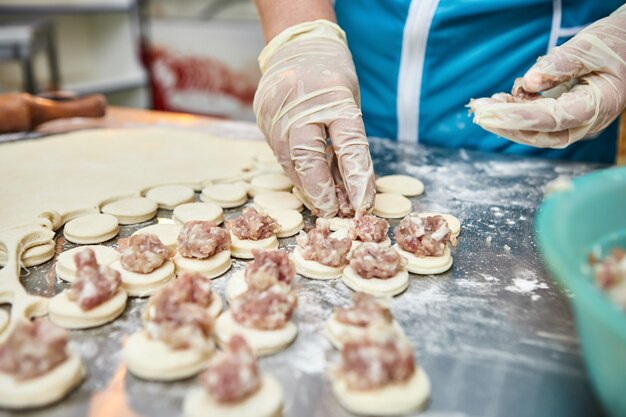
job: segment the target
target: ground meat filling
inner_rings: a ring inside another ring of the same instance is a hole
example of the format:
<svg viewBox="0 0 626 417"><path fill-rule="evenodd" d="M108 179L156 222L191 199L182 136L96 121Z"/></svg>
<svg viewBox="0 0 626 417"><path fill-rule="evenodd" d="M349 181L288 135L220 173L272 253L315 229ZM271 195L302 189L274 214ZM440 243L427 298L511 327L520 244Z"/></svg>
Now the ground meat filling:
<svg viewBox="0 0 626 417"><path fill-rule="evenodd" d="M209 258L222 251L229 250L231 243L230 235L227 230L220 228L212 222L204 221L191 221L184 224L178 237L178 252L184 257L188 258L205 259Z"/></svg>
<svg viewBox="0 0 626 417"><path fill-rule="evenodd" d="M213 327L213 319L207 309L214 298L209 279L197 273L185 273L169 284L149 299L145 310L146 330L151 338L162 341L173 349L193 349L201 351L210 348L209 338Z"/></svg>
<svg viewBox="0 0 626 417"><path fill-rule="evenodd" d="M128 246L121 255L120 261L122 265L126 270L143 274L148 274L161 266L168 259L168 249L159 239L156 235L148 234L138 234L140 235L131 236L128 242Z"/></svg>
<svg viewBox="0 0 626 417"><path fill-rule="evenodd" d="M372 243L364 243L351 252L350 257L350 267L361 277L367 279L373 278L382 279L388 279L394 276L406 266L407 261L393 248L384 248Z"/></svg>
<svg viewBox="0 0 626 417"><path fill-rule="evenodd" d="M369 335L365 338L352 340L345 343L341 353L339 365L335 370L337 377L345 381L349 388L355 390L371 390L380 389L392 384L401 384L410 379L415 370L414 359L412 349L405 339L397 336L390 326L382 327L377 326L368 331Z"/></svg>
<svg viewBox="0 0 626 417"><path fill-rule="evenodd" d="M360 214L352 220L348 232L348 236L350 239L365 242L383 242L387 237L387 232L390 224L384 219L380 218L370 214Z"/></svg>
<svg viewBox="0 0 626 417"><path fill-rule="evenodd" d="M278 282L290 285L295 277L296 273L295 267L293 263L286 252L281 250L263 250L253 249L252 253L255 259L246 265L245 273L245 280L249 286L255 286L255 282L261 282L260 287L268 287L269 283Z"/></svg>
<svg viewBox="0 0 626 417"><path fill-rule="evenodd" d="M336 267L342 266L347 264L347 255L351 248L352 242L349 238L337 239L330 237L330 228L327 220L323 219L318 219L316 223L316 227L307 233L302 232L297 236L296 240L299 246L303 258L307 260L315 261L327 266Z"/></svg>
<svg viewBox="0 0 626 417"><path fill-rule="evenodd" d="M223 404L231 404L239 402L247 398L258 390L262 382L260 373L253 353L243 337L235 334L230 340L225 350L215 355L210 361L205 372L200 375L200 383L212 398L217 402Z"/></svg>
<svg viewBox="0 0 626 417"><path fill-rule="evenodd" d="M45 319L38 319L32 322L18 324L6 340L0 347L0 372L10 375L19 381L30 379L47 373L67 359L67 332Z"/></svg>
<svg viewBox="0 0 626 417"><path fill-rule="evenodd" d="M342 323L354 326L362 327L366 327L373 323L382 323L391 324L393 320L392 314L388 308L383 307L375 297L364 293L355 293L352 298L353 302L353 306L340 308L335 308L335 316L336 320Z"/></svg>
<svg viewBox="0 0 626 417"><path fill-rule="evenodd" d="M338 211L337 216L340 218L353 218L355 215L355 211L349 199L349 196L344 184L337 184L335 188L338 204Z"/></svg>
<svg viewBox="0 0 626 417"><path fill-rule="evenodd" d="M268 238L279 232L280 227L274 218L264 213L259 213L255 208L245 208L241 216L231 221L227 221L227 228L238 238L244 240L260 240Z"/></svg>
<svg viewBox="0 0 626 417"><path fill-rule="evenodd" d="M593 254L588 258L595 274L596 284L602 289L607 292L610 298L617 304L626 309L626 250L621 248L616 248L601 261L597 260Z"/></svg>
<svg viewBox="0 0 626 417"><path fill-rule="evenodd" d="M445 219L441 216L430 216L423 219L419 216L415 214L411 214L403 219L395 229L395 234L396 240L400 248L419 257L436 256L442 256L450 239L451 232Z"/></svg>
<svg viewBox="0 0 626 417"><path fill-rule="evenodd" d="M77 268L76 277L67 293L68 298L77 303L83 311L88 311L107 301L113 297L116 293L121 284L121 278L119 272L107 266L99 266L94 252L91 248L87 248L73 256Z"/></svg>
<svg viewBox="0 0 626 417"><path fill-rule="evenodd" d="M286 284L275 282L260 282L254 281L255 287L249 287L247 291L233 300L230 309L233 319L240 324L244 326L262 330L272 330L283 328L290 320L297 305L297 298L294 291Z"/></svg>

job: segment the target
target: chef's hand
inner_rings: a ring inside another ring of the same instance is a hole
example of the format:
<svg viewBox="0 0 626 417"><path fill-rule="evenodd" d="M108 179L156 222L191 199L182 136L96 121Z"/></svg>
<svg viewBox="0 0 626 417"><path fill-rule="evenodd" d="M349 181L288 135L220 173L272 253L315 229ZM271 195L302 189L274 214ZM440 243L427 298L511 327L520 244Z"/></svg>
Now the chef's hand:
<svg viewBox="0 0 626 417"><path fill-rule="evenodd" d="M298 24L285 30L272 39L261 53L259 61L263 75L254 99L254 108L259 126L280 163L295 185L303 191L317 210L317 214L324 217L334 216L338 209L335 186L327 153L327 136L331 141L337 158L338 168L354 208L370 208L373 204L374 192L374 174L360 109L358 81L344 32L335 24L326 19Z"/></svg>
<svg viewBox="0 0 626 417"><path fill-rule="evenodd" d="M511 95L500 93L488 98L482 98L469 101L470 112L474 112L474 122L489 131L516 142L544 148L563 148L591 134L601 131L620 115L626 105L626 4L611 15L592 24L563 45L550 50L548 55L541 57L522 79L517 79ZM564 92L556 98L547 97L555 92ZM535 94L557 87L542 96Z"/></svg>

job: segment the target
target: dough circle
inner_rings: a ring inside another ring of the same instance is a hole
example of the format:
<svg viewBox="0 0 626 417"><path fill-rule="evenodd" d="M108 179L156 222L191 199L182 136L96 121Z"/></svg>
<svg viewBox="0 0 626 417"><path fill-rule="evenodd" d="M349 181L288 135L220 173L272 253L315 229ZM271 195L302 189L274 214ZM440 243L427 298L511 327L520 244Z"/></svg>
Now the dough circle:
<svg viewBox="0 0 626 417"><path fill-rule="evenodd" d="M324 334L329 341L336 349L341 350L344 344L349 340L359 339L368 335L368 326L358 326L340 322L336 318L336 313L333 313L326 322L324 328ZM404 333L398 322L394 318L392 325L398 335L404 337Z"/></svg>
<svg viewBox="0 0 626 417"><path fill-rule="evenodd" d="M406 267L409 272L416 274L423 275L439 274L449 270L453 262L449 247L446 247L443 256L418 257L415 255L402 249L397 244L393 246L408 262Z"/></svg>
<svg viewBox="0 0 626 417"><path fill-rule="evenodd" d="M157 203L158 207L163 209L172 210L178 205L194 201L194 190L190 187L182 185L165 185L154 187L148 190L145 195L148 199L152 200Z"/></svg>
<svg viewBox="0 0 626 417"><path fill-rule="evenodd" d="M211 202L216 204L223 208L232 208L240 206L246 203L247 199L247 189L242 183L224 183L222 184L215 184L206 186L201 192L200 199L205 202Z"/></svg>
<svg viewBox="0 0 626 417"><path fill-rule="evenodd" d="M298 187L293 187L292 191L291 192L305 207L311 211L313 211L314 207L311 201L304 194Z"/></svg>
<svg viewBox="0 0 626 417"><path fill-rule="evenodd" d="M291 344L298 334L298 328L292 321L288 322L283 328L272 330L261 330L243 326L234 320L230 311L226 311L217 318L214 331L219 344L226 345L233 335L239 334L246 339L252 350L257 357L272 355L281 351Z"/></svg>
<svg viewBox="0 0 626 417"><path fill-rule="evenodd" d="M126 270L119 260L111 264L110 267L116 270L120 273L122 282L122 288L127 292L129 296L136 297L145 297L153 294L167 284L170 280L174 278L175 272L175 264L170 260L166 260L165 263L153 271L147 274L138 273Z"/></svg>
<svg viewBox="0 0 626 417"><path fill-rule="evenodd" d="M291 258L296 268L297 273L307 278L323 280L327 280L339 278L342 276L342 272L345 266L334 267L325 265L315 261L304 259L301 252L300 247L296 246L291 254Z"/></svg>
<svg viewBox="0 0 626 417"><path fill-rule="evenodd" d="M201 274L208 278L212 279L217 277L228 271L232 264L231 254L230 251L222 251L209 258L205 259L188 258L184 257L179 253L176 254L172 260L176 266L176 274L179 275L186 272L196 272Z"/></svg>
<svg viewBox="0 0 626 417"><path fill-rule="evenodd" d="M338 231L342 229L346 229L349 227L351 218L346 218L334 217L329 219L328 218L330 230L333 231Z"/></svg>
<svg viewBox="0 0 626 417"><path fill-rule="evenodd" d="M169 249L172 254L176 252L177 248L178 241L177 240L179 235L182 228L181 225L175 224L163 223L151 225L138 230L133 233L132 236L139 234L151 234L156 235L163 244Z"/></svg>
<svg viewBox="0 0 626 417"><path fill-rule="evenodd" d="M93 245L89 246L83 246L74 248L64 252L58 256L55 268L57 276L63 280L69 282L73 282L76 278L76 265L74 261L74 256L78 253L88 248L93 250L98 264L101 266L107 266L118 260L120 257L120 253L114 249L110 247L99 245Z"/></svg>
<svg viewBox="0 0 626 417"><path fill-rule="evenodd" d="M268 174L262 174L255 177L250 181L250 187L248 191L249 195L253 197L256 195L268 192L281 191L290 191L294 185L287 176L281 173L270 173Z"/></svg>
<svg viewBox="0 0 626 417"><path fill-rule="evenodd" d="M73 243L82 244L92 244L104 242L111 239L117 235L119 230L118 221L116 217L109 214L101 214L90 214L78 217L65 224L64 231L64 235L67 240Z"/></svg>
<svg viewBox="0 0 626 417"><path fill-rule="evenodd" d="M183 402L183 413L185 417L212 417L216 416L223 417L278 417L282 416L283 399L283 392L281 387L277 380L273 377L268 375L262 375L262 383L258 390L250 396L242 401L232 405L223 405L218 403L201 387L197 387L189 391Z"/></svg>
<svg viewBox="0 0 626 417"><path fill-rule="evenodd" d="M21 262L24 267L30 267L42 264L53 258L55 254L56 244L53 240L46 243L27 248L22 254L21 258ZM7 254L1 246L0 248L0 266L6 265L7 259Z"/></svg>
<svg viewBox="0 0 626 417"><path fill-rule="evenodd" d="M0 309L0 335L7 325L9 321L9 314L4 310Z"/></svg>
<svg viewBox="0 0 626 417"><path fill-rule="evenodd" d="M379 177L375 182L377 192L382 193L395 193L410 197L421 195L424 191L424 184L419 179L405 175L391 175L387 176Z"/></svg>
<svg viewBox="0 0 626 417"><path fill-rule="evenodd" d="M348 287L357 292L362 292L376 296L395 296L405 291L409 283L409 275L407 270L402 270L392 277L387 279L372 278L368 279L363 278L352 268L348 265L343 271L342 280Z"/></svg>
<svg viewBox="0 0 626 417"><path fill-rule="evenodd" d="M255 249L277 249L279 245L277 237L273 235L265 239L257 240L244 240L237 238L231 231L231 256L242 259L253 259L252 250Z"/></svg>
<svg viewBox="0 0 626 417"><path fill-rule="evenodd" d="M65 397L81 382L85 375L85 369L79 354L69 353L67 359L43 375L23 381L16 381L15 378L7 374L0 373L0 408L13 409L13 410L24 409L30 409L51 404Z"/></svg>
<svg viewBox="0 0 626 417"><path fill-rule="evenodd" d="M302 202L295 196L292 193L284 191L278 191L274 192L268 192L256 195L253 201L256 208L262 211L281 210L293 210L302 211L303 207Z"/></svg>
<svg viewBox="0 0 626 417"><path fill-rule="evenodd" d="M209 221L218 225L223 222L223 209L218 205L214 203L204 203L196 202L194 203L188 203L177 206L173 212L172 219L178 224L183 224L190 221Z"/></svg>
<svg viewBox="0 0 626 417"><path fill-rule="evenodd" d="M120 288L114 296L108 300L92 309L85 311L80 308L78 304L67 297L68 290L63 291L51 299L48 304L48 313L51 321L61 327L68 329L83 329L101 326L114 320L124 312L126 306L127 292Z"/></svg>
<svg viewBox="0 0 626 417"><path fill-rule="evenodd" d="M430 396L430 381L425 371L421 367L416 366L413 376L403 384L393 384L377 390L350 390L343 379L331 379L333 393L340 404L349 411L353 413L375 416L388 416L403 415L422 409Z"/></svg>
<svg viewBox="0 0 626 417"><path fill-rule="evenodd" d="M373 213L374 214L380 217L392 219L401 218L411 213L412 209L411 201L402 195L391 193L382 193L376 195L374 204Z"/></svg>
<svg viewBox="0 0 626 417"><path fill-rule="evenodd" d="M158 206L156 202L150 199L143 197L129 197L110 202L103 205L101 208L102 213L113 215L118 219L119 224L126 225L141 223L150 220L156 216Z"/></svg>
<svg viewBox="0 0 626 417"><path fill-rule="evenodd" d="M247 282L245 280L245 270L242 269L232 274L229 279L226 286L225 293L226 300L230 303L234 299L246 292L248 288Z"/></svg>
<svg viewBox="0 0 626 417"><path fill-rule="evenodd" d="M443 217L446 221L451 232L451 237L458 237L460 233L461 229L461 224L458 218L450 214L432 213L419 213L419 216L422 218L439 215Z"/></svg>
<svg viewBox="0 0 626 417"><path fill-rule="evenodd" d="M210 347L206 352L190 349L173 349L162 341L150 339L145 330L141 330L128 337L123 352L129 371L134 375L146 380L171 381L187 378L200 372L206 365L208 359L214 353L215 349L213 341L209 341Z"/></svg>
<svg viewBox="0 0 626 417"><path fill-rule="evenodd" d="M280 230L277 234L277 238L284 238L296 235L304 228L304 220L302 214L296 210L269 210L265 212L272 217L280 226Z"/></svg>

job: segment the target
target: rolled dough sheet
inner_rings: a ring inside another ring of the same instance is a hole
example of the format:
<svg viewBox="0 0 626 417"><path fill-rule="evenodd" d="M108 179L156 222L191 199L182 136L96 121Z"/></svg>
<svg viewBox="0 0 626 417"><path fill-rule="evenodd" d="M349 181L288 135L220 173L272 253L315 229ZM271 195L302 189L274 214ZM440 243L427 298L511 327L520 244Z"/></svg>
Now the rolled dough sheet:
<svg viewBox="0 0 626 417"><path fill-rule="evenodd" d="M304 228L304 220L302 214L296 210L269 210L265 212L276 220L280 226L280 230L277 235L278 238L284 238L296 235Z"/></svg>
<svg viewBox="0 0 626 417"><path fill-rule="evenodd" d="M108 214L90 214L78 217L70 221L65 226L64 231L64 235L67 241L79 244L94 244L104 242L111 239L116 236L119 231L118 221L116 217Z"/></svg>
<svg viewBox="0 0 626 417"><path fill-rule="evenodd" d="M160 186L154 187L147 191L145 197L157 203L158 207L163 209L172 210L177 206L184 203L188 203L194 201L195 197L193 188L182 185L164 185Z"/></svg>
<svg viewBox="0 0 626 417"><path fill-rule="evenodd" d="M271 173L269 174L262 174L255 177L250 181L250 186L248 190L249 195L253 197L258 194L276 191L290 191L294 185L286 175L279 173Z"/></svg>
<svg viewBox="0 0 626 417"><path fill-rule="evenodd" d="M168 247L168 248L172 254L176 252L177 248L177 240L181 230L181 225L177 224L160 223L160 224L151 225L138 230L133 233L132 236L139 234L153 234L157 236L164 245Z"/></svg>
<svg viewBox="0 0 626 417"><path fill-rule="evenodd" d="M412 209L411 201L402 195L390 193L381 193L376 195L374 204L373 213L374 214L380 217L392 219L401 218L411 213Z"/></svg>
<svg viewBox="0 0 626 417"><path fill-rule="evenodd" d="M238 238L231 232L231 255L236 258L245 259L253 259L252 249L277 249L279 246L278 238L274 235L265 239L257 240L243 240Z"/></svg>
<svg viewBox="0 0 626 417"><path fill-rule="evenodd" d="M92 309L85 311L80 308L78 304L67 297L67 290L63 291L52 298L48 304L48 311L50 320L61 327L69 329L83 329L97 327L110 322L114 320L122 314L126 307L127 293L122 289L118 289L117 293L110 299Z"/></svg>
<svg viewBox="0 0 626 417"><path fill-rule="evenodd" d="M71 249L62 253L58 256L55 268L58 277L68 282L73 282L76 277L76 266L74 260L74 256L78 253L88 248L92 249L95 253L96 259L99 265L104 266L109 265L116 261L120 258L120 253L113 248L100 245L92 245L88 246L83 246Z"/></svg>
<svg viewBox="0 0 626 417"><path fill-rule="evenodd" d="M121 274L122 286L131 297L142 297L149 296L165 286L170 280L174 278L175 272L175 265L171 260L167 260L162 266L147 274L143 274L129 271L124 268L119 260L112 263L110 267L116 270Z"/></svg>
<svg viewBox="0 0 626 417"><path fill-rule="evenodd" d="M421 195L424 191L424 184L419 179L405 175L391 175L378 178L375 183L377 192L382 193L394 193L406 196L416 196Z"/></svg>
<svg viewBox="0 0 626 417"><path fill-rule="evenodd" d="M141 223L149 220L155 217L157 213L158 206L156 202L148 198L136 196L137 197L129 197L105 203L101 207L102 213L112 215L116 217L120 225L125 225Z"/></svg>
<svg viewBox="0 0 626 417"><path fill-rule="evenodd" d="M408 262L406 267L408 271L415 274L424 275L439 274L445 272L451 268L453 261L449 247L446 248L442 256L419 257L409 252L405 251L396 244L393 247L400 253L400 255L406 258Z"/></svg>
<svg viewBox="0 0 626 417"><path fill-rule="evenodd" d="M238 207L246 203L247 199L247 187L240 183L228 183L224 184L215 184L204 187L200 196L201 200L205 202L211 202L216 204L223 208L231 208Z"/></svg>
<svg viewBox="0 0 626 417"><path fill-rule="evenodd" d="M348 265L343 271L342 280L348 287L357 292L362 292L376 296L394 296L400 294L408 288L409 280L409 275L407 270L401 270L393 277L386 279L370 278L372 279L365 279L360 276Z"/></svg>
<svg viewBox="0 0 626 417"><path fill-rule="evenodd" d="M335 267L322 264L316 261L308 260L303 258L299 247L295 247L290 257L294 263L297 273L307 278L323 280L327 280L339 278L341 277L344 266Z"/></svg>
<svg viewBox="0 0 626 417"><path fill-rule="evenodd" d="M269 192L261 194L255 196L253 201L255 206L260 210L264 211L279 210L293 210L302 211L303 207L301 201L291 193L282 191L278 191L276 192Z"/></svg>
<svg viewBox="0 0 626 417"><path fill-rule="evenodd" d="M218 225L223 222L223 209L218 205L214 203L198 202L182 204L174 209L172 217L177 224L183 224L190 221L209 221Z"/></svg>
<svg viewBox="0 0 626 417"><path fill-rule="evenodd" d="M216 278L226 272L230 268L232 263L230 251L222 251L206 259L186 258L178 253L172 259L176 266L176 274L179 275L186 272L196 272L201 274L208 278Z"/></svg>
<svg viewBox="0 0 626 417"><path fill-rule="evenodd" d="M34 246L33 246L25 250L21 257L21 261L24 267L29 267L42 264L53 258L55 254L56 242L53 240L43 244ZM0 247L0 266L6 265L7 259L7 254L1 245Z"/></svg>

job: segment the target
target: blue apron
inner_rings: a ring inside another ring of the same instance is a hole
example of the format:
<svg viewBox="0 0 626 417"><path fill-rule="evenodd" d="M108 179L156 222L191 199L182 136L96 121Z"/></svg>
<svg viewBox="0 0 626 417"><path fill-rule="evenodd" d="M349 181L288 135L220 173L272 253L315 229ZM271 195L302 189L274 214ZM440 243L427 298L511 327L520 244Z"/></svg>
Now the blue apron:
<svg viewBox="0 0 626 417"><path fill-rule="evenodd" d="M392 138L402 142L516 154L539 156L549 158L613 163L616 155L618 122L614 122L593 140L584 140L561 150L536 148L511 142L492 134L473 124L465 106L471 98L485 97L497 92L510 91L514 79L524 74L550 47L562 44L585 26L609 14L624 3L619 0L412 0L335 0L335 7L339 24L346 32L360 82L362 111L368 136Z"/></svg>

